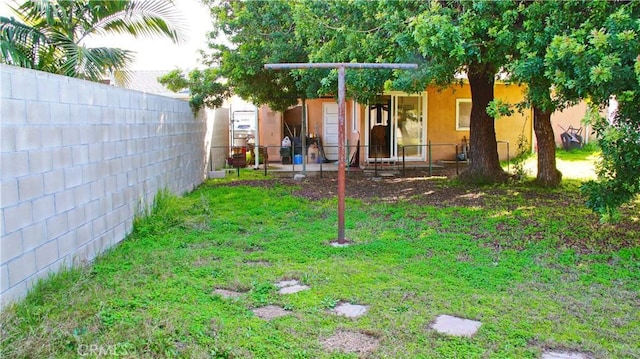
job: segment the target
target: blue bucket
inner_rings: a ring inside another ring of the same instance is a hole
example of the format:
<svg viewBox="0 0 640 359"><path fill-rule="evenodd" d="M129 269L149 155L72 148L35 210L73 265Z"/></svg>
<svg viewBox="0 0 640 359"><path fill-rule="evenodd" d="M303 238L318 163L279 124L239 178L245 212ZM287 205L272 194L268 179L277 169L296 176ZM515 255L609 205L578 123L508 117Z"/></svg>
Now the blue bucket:
<svg viewBox="0 0 640 359"><path fill-rule="evenodd" d="M294 156L294 164L302 164L303 160L302 155L298 154Z"/></svg>

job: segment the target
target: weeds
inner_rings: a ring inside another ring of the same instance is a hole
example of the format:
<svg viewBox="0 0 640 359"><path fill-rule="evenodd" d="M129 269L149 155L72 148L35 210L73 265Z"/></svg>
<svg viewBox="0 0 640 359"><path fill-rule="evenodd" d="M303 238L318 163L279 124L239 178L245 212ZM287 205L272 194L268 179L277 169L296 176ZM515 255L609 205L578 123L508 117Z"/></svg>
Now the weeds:
<svg viewBox="0 0 640 359"><path fill-rule="evenodd" d="M517 142L517 151L516 156L512 159L513 166L513 172L514 178L518 181L520 181L528 176L530 172L525 166L526 161L532 156L530 145L528 140L524 134L519 134Z"/></svg>

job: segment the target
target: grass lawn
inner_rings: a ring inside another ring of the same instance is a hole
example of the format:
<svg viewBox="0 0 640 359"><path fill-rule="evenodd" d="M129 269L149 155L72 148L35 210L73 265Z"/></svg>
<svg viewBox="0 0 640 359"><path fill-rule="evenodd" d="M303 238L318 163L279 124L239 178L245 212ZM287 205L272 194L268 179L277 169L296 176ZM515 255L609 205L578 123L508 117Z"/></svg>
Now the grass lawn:
<svg viewBox="0 0 640 359"><path fill-rule="evenodd" d="M334 333L342 331L366 334L378 340L378 348L366 355L372 358L540 358L544 350L576 351L595 358L640 358L640 202L624 207L621 223L604 224L581 203L577 180L566 180L561 188L552 190L523 185L469 188L441 179L415 179L412 183L388 182L400 191L410 188L420 194L393 201L378 200L374 193L368 198L347 198L347 236L355 245L337 249L327 244L336 238L336 198L306 199L298 193L304 186L326 186L326 182L295 182L276 179L248 181L250 170L240 177L209 181L183 198L166 196L158 202L153 214L137 222L133 234L89 266L68 270L38 284L25 300L2 312L2 354L8 358L76 357L81 356L227 358L357 358L358 354L332 351L321 344ZM472 338L445 336L429 328L441 313L481 321L480 330ZM356 319L333 315L330 310L343 301L368 306L368 313ZM289 314L269 321L259 318L250 310L270 304L289 310ZM276 281L294 278L311 289L293 294L279 296ZM229 299L213 292L219 288L243 293ZM420 202L431 193L438 193L448 201Z"/></svg>
<svg viewBox="0 0 640 359"><path fill-rule="evenodd" d="M576 149L569 151L558 149L556 153L556 166L563 174L563 178L567 179L592 180L596 179L596 176L594 163L599 159L600 153L599 149L594 144L588 144L582 149ZM537 173L537 155L534 155L525 161L524 168L528 175L535 178Z"/></svg>

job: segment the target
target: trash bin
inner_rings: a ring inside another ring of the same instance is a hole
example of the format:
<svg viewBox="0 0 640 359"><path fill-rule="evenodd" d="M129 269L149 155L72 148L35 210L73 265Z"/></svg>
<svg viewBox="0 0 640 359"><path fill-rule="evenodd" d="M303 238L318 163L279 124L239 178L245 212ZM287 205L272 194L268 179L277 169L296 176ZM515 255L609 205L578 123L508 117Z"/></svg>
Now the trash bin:
<svg viewBox="0 0 640 359"><path fill-rule="evenodd" d="M280 150L281 163L284 164L291 164L291 147L281 147Z"/></svg>
<svg viewBox="0 0 640 359"><path fill-rule="evenodd" d="M232 161L231 165L235 168L242 168L246 167L247 164L246 159L246 147L233 147L232 150L232 158L231 156Z"/></svg>
<svg viewBox="0 0 640 359"><path fill-rule="evenodd" d="M301 138L299 137L294 137L293 139L294 153L295 155L300 154L302 154L302 145Z"/></svg>

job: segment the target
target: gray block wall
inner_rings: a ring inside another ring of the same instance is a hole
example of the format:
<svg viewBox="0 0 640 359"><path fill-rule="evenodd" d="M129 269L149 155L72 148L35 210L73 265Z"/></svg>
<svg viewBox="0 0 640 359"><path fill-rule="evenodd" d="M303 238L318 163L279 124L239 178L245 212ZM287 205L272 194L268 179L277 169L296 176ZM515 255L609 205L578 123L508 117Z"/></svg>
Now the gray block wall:
<svg viewBox="0 0 640 359"><path fill-rule="evenodd" d="M63 267L87 262L106 249L121 241L131 231L134 217L145 206L152 204L156 193L165 188L176 194L182 194L192 190L204 180L207 169L213 121L207 120L206 114L194 117L187 102L61 76L4 65L0 65L0 212L0 291L2 305L24 296L35 281Z"/></svg>

